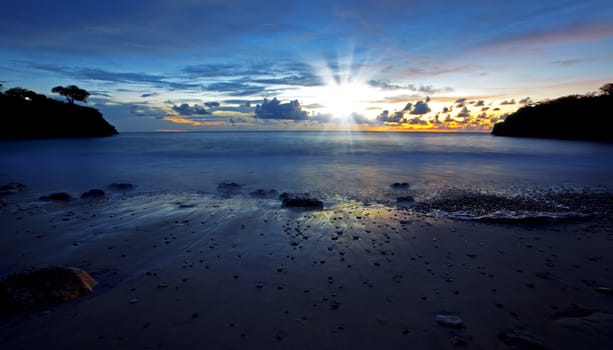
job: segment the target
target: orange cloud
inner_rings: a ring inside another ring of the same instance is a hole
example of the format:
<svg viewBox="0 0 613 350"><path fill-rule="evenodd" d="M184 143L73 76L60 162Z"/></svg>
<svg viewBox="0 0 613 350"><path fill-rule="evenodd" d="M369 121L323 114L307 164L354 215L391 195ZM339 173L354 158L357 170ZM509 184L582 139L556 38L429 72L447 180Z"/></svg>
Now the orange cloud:
<svg viewBox="0 0 613 350"><path fill-rule="evenodd" d="M187 124L193 126L203 126L202 122L196 121L186 118L174 116L167 116L162 119L169 121L173 123L182 124Z"/></svg>

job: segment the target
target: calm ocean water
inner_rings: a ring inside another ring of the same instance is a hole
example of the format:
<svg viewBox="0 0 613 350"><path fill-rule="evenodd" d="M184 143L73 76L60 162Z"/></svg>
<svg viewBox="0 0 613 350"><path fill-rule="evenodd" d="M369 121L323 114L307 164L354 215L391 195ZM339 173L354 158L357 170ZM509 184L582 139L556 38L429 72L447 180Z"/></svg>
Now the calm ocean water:
<svg viewBox="0 0 613 350"><path fill-rule="evenodd" d="M412 190L423 195L447 187L501 191L519 191L523 188L584 187L613 190L613 144L569 141L492 137L488 134L438 133L247 132L216 132L212 133L128 133L108 138L63 140L4 141L0 143L0 183L15 181L25 183L33 193L68 191L77 194L91 188L103 188L113 182L129 182L137 185L135 192L215 192L220 182L235 182L244 185L245 191L261 188L295 192L312 192L327 196L339 195L364 200L376 200L389 197L391 182L409 182Z"/></svg>

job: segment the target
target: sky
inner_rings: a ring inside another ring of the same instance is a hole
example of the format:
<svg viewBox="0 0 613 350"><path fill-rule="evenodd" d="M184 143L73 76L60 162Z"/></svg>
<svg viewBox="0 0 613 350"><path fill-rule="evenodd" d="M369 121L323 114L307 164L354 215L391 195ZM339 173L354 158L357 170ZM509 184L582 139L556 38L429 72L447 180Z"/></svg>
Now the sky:
<svg viewBox="0 0 613 350"><path fill-rule="evenodd" d="M64 1L22 0L3 3L0 15L0 81L5 89L18 86L51 96L53 86L75 84L91 93L87 104L100 110L108 121L122 131L255 130L485 131L520 107L565 95L590 93L613 79L613 0L550 1L516 0L396 1L392 0L360 1L146 0Z"/></svg>

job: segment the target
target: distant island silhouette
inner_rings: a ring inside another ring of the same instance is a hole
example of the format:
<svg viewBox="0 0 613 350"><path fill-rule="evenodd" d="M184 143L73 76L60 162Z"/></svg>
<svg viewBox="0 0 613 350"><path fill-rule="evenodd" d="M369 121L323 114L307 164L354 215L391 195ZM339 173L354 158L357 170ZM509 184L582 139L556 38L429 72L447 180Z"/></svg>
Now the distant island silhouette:
<svg viewBox="0 0 613 350"><path fill-rule="evenodd" d="M98 137L109 136L118 134L117 130L103 118L102 114L96 109L75 104L74 101L80 101L84 102L89 95L87 91L72 85L66 87L56 86L52 91L65 97L67 102L58 101L30 90L18 87L9 89L4 92L0 91L0 139L56 138L91 137Z"/></svg>
<svg viewBox="0 0 613 350"><path fill-rule="evenodd" d="M505 121L494 125L492 134L498 136L528 137L578 140L613 141L613 120L612 116L613 106L613 83L609 83L600 88L600 92L583 95L571 95L523 107L507 117Z"/></svg>

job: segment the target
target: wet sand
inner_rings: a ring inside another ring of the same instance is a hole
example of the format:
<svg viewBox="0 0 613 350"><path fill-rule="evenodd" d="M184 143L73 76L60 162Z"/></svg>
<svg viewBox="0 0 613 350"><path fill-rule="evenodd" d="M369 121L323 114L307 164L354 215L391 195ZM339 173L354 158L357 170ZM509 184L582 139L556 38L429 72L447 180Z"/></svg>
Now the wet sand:
<svg viewBox="0 0 613 350"><path fill-rule="evenodd" d="M323 211L303 211L280 208L279 200L192 194L147 194L60 203L10 198L0 210L0 276L51 266L74 266L89 272L99 283L92 294L69 303L26 312L0 322L0 342L2 349L77 349L163 349L186 348L232 349L258 348L281 349L442 349L462 347L468 349L512 349L500 334L513 329L536 341L532 344L515 342L516 349L543 343L545 349L613 349L613 296L602 293L601 287L613 288L613 234L609 225L595 220L540 226L502 225L452 220L393 206L345 201L327 201ZM461 317L464 327L456 328L437 323L436 314L451 314Z"/></svg>

